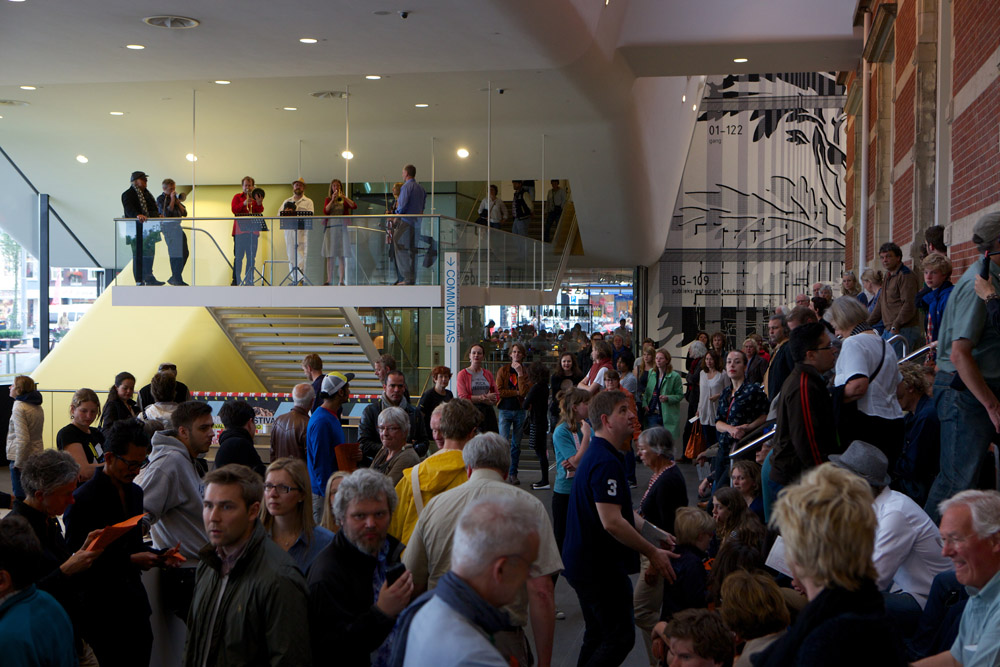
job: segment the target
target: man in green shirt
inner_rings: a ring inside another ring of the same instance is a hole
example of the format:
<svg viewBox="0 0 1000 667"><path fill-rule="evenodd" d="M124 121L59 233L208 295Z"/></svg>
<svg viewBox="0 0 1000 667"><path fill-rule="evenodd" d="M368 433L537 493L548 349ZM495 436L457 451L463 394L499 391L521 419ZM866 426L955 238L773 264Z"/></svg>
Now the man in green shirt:
<svg viewBox="0 0 1000 667"><path fill-rule="evenodd" d="M1000 429L1000 333L987 325L985 304L975 293L975 278L982 266L978 261L964 272L953 290L943 315L939 333L937 359L938 369L934 389L934 399L941 425L940 473L931 488L925 509L936 523L940 518L937 505L958 492L972 487L980 463L992 439ZM982 217L974 225L972 239L980 252L994 252L1000 249L1000 211ZM1000 281L1000 256L992 256L989 266L992 281Z"/></svg>

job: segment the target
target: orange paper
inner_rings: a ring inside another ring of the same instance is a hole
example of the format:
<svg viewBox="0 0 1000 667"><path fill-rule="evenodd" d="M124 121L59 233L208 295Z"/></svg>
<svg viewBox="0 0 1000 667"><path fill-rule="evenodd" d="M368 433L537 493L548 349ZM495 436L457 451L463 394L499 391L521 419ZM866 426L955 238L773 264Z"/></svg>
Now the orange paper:
<svg viewBox="0 0 1000 667"><path fill-rule="evenodd" d="M135 516L120 523L105 527L100 533L97 538L93 540L87 548L86 551L99 551L104 549L119 538L137 526L145 515L144 513Z"/></svg>

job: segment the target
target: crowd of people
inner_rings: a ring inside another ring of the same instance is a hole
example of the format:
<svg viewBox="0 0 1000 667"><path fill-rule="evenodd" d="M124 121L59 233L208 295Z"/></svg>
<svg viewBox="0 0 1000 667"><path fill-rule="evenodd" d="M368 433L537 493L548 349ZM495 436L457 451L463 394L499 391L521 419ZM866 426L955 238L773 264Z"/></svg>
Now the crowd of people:
<svg viewBox="0 0 1000 667"><path fill-rule="evenodd" d="M1000 333L990 318L1000 264L991 259L950 286L948 260L932 242L922 260L923 290L893 244L882 245L883 287L868 297L845 272L838 299L821 283L807 304L778 309L768 320L767 338L752 334L732 350L725 334L700 332L688 351L682 377L668 351L644 340L639 355L594 333L579 354L563 351L552 369L515 339L495 375L484 364L488 342L471 345L466 368L434 367L431 385L415 403L395 359L385 354L373 364L384 390L362 413L357 444L346 441L343 418L354 374L325 370L319 354L303 358L305 380L292 390L294 409L275 420L267 465L256 450L254 410L243 401L226 402L218 412L191 397L171 364L163 364L134 402L135 377L121 372L103 403L92 389L77 390L54 450L41 448L41 399L30 377L17 377L7 452L15 494L12 516L0 521L0 637L11 664L148 665L154 639L142 571L160 569L160 604L187 624L184 664L303 664L330 661L364 665L551 665L557 620L554 587L562 575L577 597L585 625L578 665L621 665L641 631L650 665L988 665L1000 661L997 596L1000 591L1000 492L976 489L984 452L997 431ZM534 491L549 492L550 509L518 480L524 431L541 464ZM976 222L973 238L984 252L1000 251L1000 213ZM698 489L702 507L689 505L684 458L709 464ZM937 356L900 365L895 343L910 351L925 340L937 343ZM650 470L649 483L633 503L637 459ZM211 467L206 463L217 417L224 426ZM690 433L680 434L685 399Z"/></svg>

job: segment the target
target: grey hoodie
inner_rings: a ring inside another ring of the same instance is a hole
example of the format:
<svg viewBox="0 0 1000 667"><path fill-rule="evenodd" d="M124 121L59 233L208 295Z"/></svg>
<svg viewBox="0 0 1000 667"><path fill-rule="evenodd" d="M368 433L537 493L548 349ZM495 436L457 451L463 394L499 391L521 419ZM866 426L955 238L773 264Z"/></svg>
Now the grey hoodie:
<svg viewBox="0 0 1000 667"><path fill-rule="evenodd" d="M152 448L150 463L135 481L144 491L144 509L151 523L151 533L154 547L158 549L170 548L180 542L180 553L189 561L183 565L189 567L196 566L199 559L198 552L208 541L202 517L203 482L194 461L183 443L174 436L175 431L158 431L152 437Z"/></svg>

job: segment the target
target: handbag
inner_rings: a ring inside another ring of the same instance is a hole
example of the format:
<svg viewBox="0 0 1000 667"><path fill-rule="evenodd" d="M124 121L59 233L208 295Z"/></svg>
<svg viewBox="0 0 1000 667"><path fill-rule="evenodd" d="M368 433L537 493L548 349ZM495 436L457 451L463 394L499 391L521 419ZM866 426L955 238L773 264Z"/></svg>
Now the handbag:
<svg viewBox="0 0 1000 667"><path fill-rule="evenodd" d="M687 459L694 460L705 449L704 436L703 430L700 421L695 421L693 425L685 448L684 455Z"/></svg>

